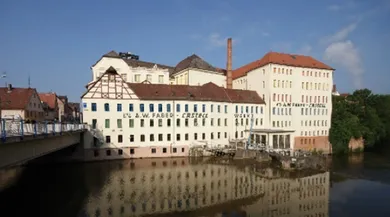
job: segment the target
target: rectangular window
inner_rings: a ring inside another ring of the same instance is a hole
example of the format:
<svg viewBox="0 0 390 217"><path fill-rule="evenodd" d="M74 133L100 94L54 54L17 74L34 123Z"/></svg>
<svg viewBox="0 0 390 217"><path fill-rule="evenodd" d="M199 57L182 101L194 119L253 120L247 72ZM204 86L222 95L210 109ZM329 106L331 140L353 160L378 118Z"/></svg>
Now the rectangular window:
<svg viewBox="0 0 390 217"><path fill-rule="evenodd" d="M176 126L179 127L180 127L180 119L177 119L176 122Z"/></svg>
<svg viewBox="0 0 390 217"><path fill-rule="evenodd" d="M224 125L227 126L227 118L225 118L224 121Z"/></svg>
<svg viewBox="0 0 390 217"><path fill-rule="evenodd" d="M202 106L202 112L206 112L206 105L204 103Z"/></svg>
<svg viewBox="0 0 390 217"><path fill-rule="evenodd" d="M166 107L167 112L171 112L171 104L167 104Z"/></svg>
<svg viewBox="0 0 390 217"><path fill-rule="evenodd" d="M174 154L175 153L177 152L177 148L173 148L172 150Z"/></svg>
<svg viewBox="0 0 390 217"><path fill-rule="evenodd" d="M197 104L194 104L194 112L197 112Z"/></svg>
<svg viewBox="0 0 390 217"><path fill-rule="evenodd" d="M110 136L106 136L105 139L106 144L107 143L111 143L111 139Z"/></svg>
<svg viewBox="0 0 390 217"><path fill-rule="evenodd" d="M141 134L143 135L140 135L140 140L141 142L145 142L145 135Z"/></svg>
<svg viewBox="0 0 390 217"><path fill-rule="evenodd" d="M224 107L225 113L228 113L228 106L226 104Z"/></svg>
<svg viewBox="0 0 390 217"><path fill-rule="evenodd" d="M153 127L154 125L154 119L150 119L150 127Z"/></svg>
<svg viewBox="0 0 390 217"><path fill-rule="evenodd" d="M163 141L163 134L158 134L158 141Z"/></svg>
<svg viewBox="0 0 390 217"><path fill-rule="evenodd" d="M217 125L220 126L220 118L218 118L217 121Z"/></svg>
<svg viewBox="0 0 390 217"><path fill-rule="evenodd" d="M122 112L122 104L119 104L118 102L117 107L117 112Z"/></svg>
<svg viewBox="0 0 390 217"><path fill-rule="evenodd" d="M180 134L176 134L176 141L180 141Z"/></svg>
<svg viewBox="0 0 390 217"><path fill-rule="evenodd" d="M91 106L91 110L93 111L97 111L97 107L96 103L92 103Z"/></svg>
<svg viewBox="0 0 390 217"><path fill-rule="evenodd" d="M210 112L213 112L213 105L210 105Z"/></svg>
<svg viewBox="0 0 390 217"><path fill-rule="evenodd" d="M170 127L171 125L171 119L167 119L167 126Z"/></svg>
<svg viewBox="0 0 390 217"><path fill-rule="evenodd" d="M131 112L135 111L134 110L133 104L129 104L129 111Z"/></svg>
<svg viewBox="0 0 390 217"><path fill-rule="evenodd" d="M117 128L122 128L122 119L117 119Z"/></svg>
<svg viewBox="0 0 390 217"><path fill-rule="evenodd" d="M144 119L141 119L140 122L140 127L144 127L145 126L145 122Z"/></svg>
<svg viewBox="0 0 390 217"><path fill-rule="evenodd" d="M197 133L194 133L194 140L195 140L199 139L197 137Z"/></svg>
<svg viewBox="0 0 390 217"><path fill-rule="evenodd" d="M161 127L163 126L163 120L162 119L158 119L158 126Z"/></svg>
<svg viewBox="0 0 390 217"><path fill-rule="evenodd" d="M144 104L140 104L140 112L144 112Z"/></svg>
<svg viewBox="0 0 390 217"><path fill-rule="evenodd" d="M185 141L188 141L189 139L189 134L187 132L185 135Z"/></svg>
<svg viewBox="0 0 390 217"><path fill-rule="evenodd" d="M140 82L141 78L140 80L140 76L141 75L137 74L135 75L134 76L134 81L136 82Z"/></svg>
<svg viewBox="0 0 390 217"><path fill-rule="evenodd" d="M245 110L247 114L248 112L249 114L249 109L247 105Z"/></svg>
<svg viewBox="0 0 390 217"><path fill-rule="evenodd" d="M202 140L205 140L206 138L206 137L205 133L202 133Z"/></svg>
<svg viewBox="0 0 390 217"><path fill-rule="evenodd" d="M92 119L92 129L96 129L97 123L97 119Z"/></svg>
<svg viewBox="0 0 390 217"><path fill-rule="evenodd" d="M155 154L156 152L156 148L152 148L151 151L152 154Z"/></svg>
<svg viewBox="0 0 390 217"><path fill-rule="evenodd" d="M185 112L188 112L188 104L185 104Z"/></svg>
<svg viewBox="0 0 390 217"><path fill-rule="evenodd" d="M171 134L167 134L167 141L171 141Z"/></svg>
<svg viewBox="0 0 390 217"><path fill-rule="evenodd" d="M254 109L253 111L253 106L251 106L251 111L252 115L253 113Z"/></svg>
<svg viewBox="0 0 390 217"><path fill-rule="evenodd" d="M163 75L159 75L158 79L160 84L163 84L164 82L164 76Z"/></svg>
<svg viewBox="0 0 390 217"><path fill-rule="evenodd" d="M234 107L236 108L235 111L235 113L238 113L238 106Z"/></svg>
<svg viewBox="0 0 390 217"><path fill-rule="evenodd" d="M162 104L158 104L158 112L162 112L163 108Z"/></svg>
<svg viewBox="0 0 390 217"><path fill-rule="evenodd" d="M154 104L149 104L149 110L150 112L154 112Z"/></svg>
<svg viewBox="0 0 390 217"><path fill-rule="evenodd" d="M122 143L123 141L123 135L118 135L118 143Z"/></svg>
<svg viewBox="0 0 390 217"><path fill-rule="evenodd" d="M214 126L214 121L213 120L215 119L211 118L210 122L210 126Z"/></svg>
<svg viewBox="0 0 390 217"><path fill-rule="evenodd" d="M129 128L134 128L134 119L129 119Z"/></svg>
<svg viewBox="0 0 390 217"><path fill-rule="evenodd" d="M104 106L104 110L107 112L109 112L109 103L105 103Z"/></svg>
<svg viewBox="0 0 390 217"><path fill-rule="evenodd" d="M185 122L185 126L188 127L189 125L189 121L186 117Z"/></svg>
<svg viewBox="0 0 390 217"><path fill-rule="evenodd" d="M180 112L180 104L177 104L176 107L176 112Z"/></svg>
<svg viewBox="0 0 390 217"><path fill-rule="evenodd" d="M105 128L110 128L110 119L105 119Z"/></svg>
<svg viewBox="0 0 390 217"><path fill-rule="evenodd" d="M220 109L220 105L218 105L217 108L217 112L220 113L221 112Z"/></svg>
<svg viewBox="0 0 390 217"><path fill-rule="evenodd" d="M150 140L148 141L153 142L154 140L154 134L150 134Z"/></svg>

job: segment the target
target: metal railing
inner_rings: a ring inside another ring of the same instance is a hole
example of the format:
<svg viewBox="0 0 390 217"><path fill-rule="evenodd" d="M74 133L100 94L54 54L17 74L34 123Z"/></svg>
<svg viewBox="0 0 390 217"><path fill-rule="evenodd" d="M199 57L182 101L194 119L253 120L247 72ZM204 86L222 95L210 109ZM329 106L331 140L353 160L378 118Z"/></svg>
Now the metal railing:
<svg viewBox="0 0 390 217"><path fill-rule="evenodd" d="M73 123L67 123L55 122L51 121L35 122L31 123L24 120L5 119L1 119L0 124L1 139L4 143L7 138L14 137L20 137L22 140L26 136L34 136L34 137L42 135L48 136L49 135L62 135L62 133L68 133L87 129L87 126L85 124Z"/></svg>

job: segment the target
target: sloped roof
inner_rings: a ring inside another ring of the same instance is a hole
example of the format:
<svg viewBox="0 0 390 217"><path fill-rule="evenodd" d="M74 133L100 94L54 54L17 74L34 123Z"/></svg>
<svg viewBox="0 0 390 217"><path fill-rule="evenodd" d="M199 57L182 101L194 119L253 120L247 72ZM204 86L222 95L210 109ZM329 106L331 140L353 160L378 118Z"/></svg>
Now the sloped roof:
<svg viewBox="0 0 390 217"><path fill-rule="evenodd" d="M249 72L260 67L264 66L268 64L277 64L297 67L323 69L334 70L333 68L317 60L312 57L308 56L292 54L288 54L275 52L270 52L266 54L260 59L255 61L236 69L232 73L232 78L235 79L244 76Z"/></svg>
<svg viewBox="0 0 390 217"><path fill-rule="evenodd" d="M41 101L47 104L50 109L55 109L56 107L57 97L55 93L40 93L38 94Z"/></svg>
<svg viewBox="0 0 390 217"><path fill-rule="evenodd" d="M242 103L265 104L263 100L255 91L243 90L226 89L218 86L213 83L209 82L201 86L177 85L156 84L134 83L128 83L128 86L132 89L139 99L144 100L178 100L201 101L227 102Z"/></svg>
<svg viewBox="0 0 390 217"><path fill-rule="evenodd" d="M103 55L103 57L111 57L115 58L116 57L120 57L118 53L116 51L112 50L111 51Z"/></svg>
<svg viewBox="0 0 390 217"><path fill-rule="evenodd" d="M175 68L173 73L176 73L188 68L193 68L205 70L210 71L217 71L217 69L207 62L195 54L192 55L187 57L178 63Z"/></svg>
<svg viewBox="0 0 390 217"><path fill-rule="evenodd" d="M0 90L1 109L6 110L24 110L29 103L32 95L37 92L35 88L22 88L12 87L12 91L8 91L8 88L4 87L3 86Z"/></svg>

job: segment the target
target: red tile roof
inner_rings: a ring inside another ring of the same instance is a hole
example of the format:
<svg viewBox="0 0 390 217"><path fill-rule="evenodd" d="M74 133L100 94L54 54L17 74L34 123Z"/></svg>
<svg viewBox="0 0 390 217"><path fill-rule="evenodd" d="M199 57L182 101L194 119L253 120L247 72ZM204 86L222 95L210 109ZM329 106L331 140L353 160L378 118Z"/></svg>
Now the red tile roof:
<svg viewBox="0 0 390 217"><path fill-rule="evenodd" d="M140 83L128 83L128 85L141 100L179 100L202 101L229 102L238 103L242 103L265 104L263 100L255 91L243 90L227 89L218 86L213 83L209 82L201 86L177 85L156 84Z"/></svg>
<svg viewBox="0 0 390 217"><path fill-rule="evenodd" d="M273 52L269 52L260 59L243 66L237 69L233 70L232 74L232 78L235 79L246 75L248 72L268 64L277 64L297 67L310 68L323 69L334 70L333 68L309 56L290 54L281 53Z"/></svg>
<svg viewBox="0 0 390 217"><path fill-rule="evenodd" d="M12 87L10 92L8 88L4 87L1 87L3 88L0 88L0 97L1 109L6 110L24 110L29 103L32 95L37 92L35 88L18 88Z"/></svg>
<svg viewBox="0 0 390 217"><path fill-rule="evenodd" d="M57 97L55 93L39 93L40 100L45 103L47 104L50 109L55 109L57 106Z"/></svg>

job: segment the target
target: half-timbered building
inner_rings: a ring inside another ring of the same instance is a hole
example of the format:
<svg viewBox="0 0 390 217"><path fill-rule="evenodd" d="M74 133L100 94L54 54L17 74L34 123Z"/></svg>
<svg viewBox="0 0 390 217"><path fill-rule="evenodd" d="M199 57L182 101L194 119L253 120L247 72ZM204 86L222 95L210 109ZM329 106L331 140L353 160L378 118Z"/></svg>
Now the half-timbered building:
<svg viewBox="0 0 390 217"><path fill-rule="evenodd" d="M245 140L248 136L247 130L252 126L257 128L264 127L264 102L255 91L228 89L209 83L199 86L140 83L128 83L118 74L114 68L109 68L97 81L93 83L82 97L84 119L90 126L93 139L85 142L85 148L90 157L106 159L115 158L126 158L187 156L191 145L227 145L234 140Z"/></svg>

